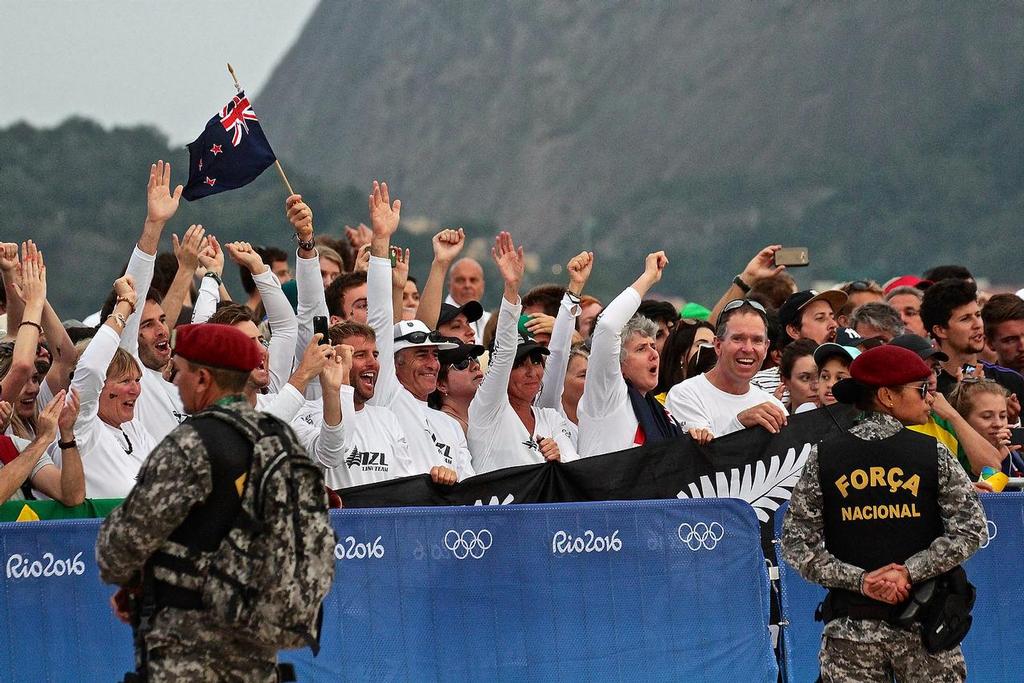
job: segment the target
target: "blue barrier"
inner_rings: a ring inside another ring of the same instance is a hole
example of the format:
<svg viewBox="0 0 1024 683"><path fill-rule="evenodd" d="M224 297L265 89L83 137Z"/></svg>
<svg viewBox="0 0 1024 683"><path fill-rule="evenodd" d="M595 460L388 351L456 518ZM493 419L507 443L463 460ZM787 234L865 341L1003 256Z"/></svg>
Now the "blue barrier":
<svg viewBox="0 0 1024 683"><path fill-rule="evenodd" d="M468 507L347 510L331 514L338 535L336 580L326 601L322 651L316 659L304 651L288 652L281 658L295 663L300 680L362 681L369 680L711 680L776 681L777 671L768 633L768 581L760 550L759 526L751 507L734 499ZM96 681L117 679L131 666L131 631L113 619L107 602L113 588L100 584L92 554L99 520L0 525L0 543L6 570L0 583L0 618L8 636L0 654L0 680Z"/></svg>
<svg viewBox="0 0 1024 683"><path fill-rule="evenodd" d="M1021 681L1020 664L1015 655L1024 649L1024 631L1018 626L1024 603L1017 582L1024 573L1024 493L1000 493L980 496L988 518L989 543L964 564L969 577L978 589L977 602L973 610L973 627L962 645L970 679L991 683ZM793 683L814 681L818 675L818 654L822 625L813 621L813 611L825 594L824 588L805 581L779 557L782 611L789 623L783 630L783 655L782 668L785 680ZM780 537L786 504L776 515L776 538Z"/></svg>

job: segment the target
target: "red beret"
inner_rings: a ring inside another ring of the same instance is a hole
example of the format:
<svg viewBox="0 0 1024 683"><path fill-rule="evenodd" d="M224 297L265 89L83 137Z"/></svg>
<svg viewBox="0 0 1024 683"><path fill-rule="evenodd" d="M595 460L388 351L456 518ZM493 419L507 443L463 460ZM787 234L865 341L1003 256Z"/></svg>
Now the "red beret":
<svg viewBox="0 0 1024 683"><path fill-rule="evenodd" d="M928 379L932 370L916 353L908 349L887 344L865 351L853 361L850 367L850 375L863 385L874 387L895 386Z"/></svg>
<svg viewBox="0 0 1024 683"><path fill-rule="evenodd" d="M230 325L210 323L181 325L175 328L172 343L174 353L194 363L215 368L245 372L250 372L258 366L262 359L254 341L241 331Z"/></svg>

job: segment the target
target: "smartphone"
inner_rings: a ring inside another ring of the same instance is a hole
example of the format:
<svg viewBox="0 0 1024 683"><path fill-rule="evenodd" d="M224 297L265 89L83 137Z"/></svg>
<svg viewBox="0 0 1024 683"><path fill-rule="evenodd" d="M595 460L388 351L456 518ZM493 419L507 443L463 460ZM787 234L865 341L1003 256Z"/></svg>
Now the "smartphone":
<svg viewBox="0 0 1024 683"><path fill-rule="evenodd" d="M706 372L714 367L717 361L717 355L713 345L709 344L700 344L696 352L691 358L687 372L687 377L693 377Z"/></svg>
<svg viewBox="0 0 1024 683"><path fill-rule="evenodd" d="M1017 445L1024 446L1024 427L1017 428L1011 428L1010 445Z"/></svg>
<svg viewBox="0 0 1024 683"><path fill-rule="evenodd" d="M328 329L328 318L325 316L313 316L313 330L314 334L323 334L319 342L320 345L326 345L330 344L330 339Z"/></svg>
<svg viewBox="0 0 1024 683"><path fill-rule="evenodd" d="M790 267L803 267L809 265L809 250L805 247L791 247L779 249L774 256L774 262L776 266L784 265Z"/></svg>

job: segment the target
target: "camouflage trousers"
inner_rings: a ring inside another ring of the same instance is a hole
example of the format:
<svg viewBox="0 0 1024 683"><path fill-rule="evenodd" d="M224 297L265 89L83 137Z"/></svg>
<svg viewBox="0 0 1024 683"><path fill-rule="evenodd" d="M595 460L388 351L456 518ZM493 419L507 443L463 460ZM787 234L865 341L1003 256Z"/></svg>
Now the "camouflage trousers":
<svg viewBox="0 0 1024 683"><path fill-rule="evenodd" d="M960 683L966 680L966 666L960 646L932 655L923 646L918 633L906 632L903 637L891 639L884 642L861 642L828 636L823 637L819 658L822 683L890 683L894 680L900 683Z"/></svg>
<svg viewBox="0 0 1024 683"><path fill-rule="evenodd" d="M166 683L186 681L198 683L277 683L278 679L275 661L266 661L252 658L248 656L222 652L217 654L207 651L198 651L164 647L150 651L147 683Z"/></svg>

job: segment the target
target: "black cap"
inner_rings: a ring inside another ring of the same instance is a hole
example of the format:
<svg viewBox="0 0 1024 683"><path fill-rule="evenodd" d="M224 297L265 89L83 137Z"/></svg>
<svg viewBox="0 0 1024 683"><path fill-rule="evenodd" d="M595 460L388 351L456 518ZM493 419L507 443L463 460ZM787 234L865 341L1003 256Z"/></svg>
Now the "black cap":
<svg viewBox="0 0 1024 683"><path fill-rule="evenodd" d="M477 321L482 317L483 313L482 305L477 301L470 301L460 307L445 303L442 304L437 324L439 325L450 322L460 313L464 315L470 323Z"/></svg>
<svg viewBox="0 0 1024 683"><path fill-rule="evenodd" d="M518 363L522 358L535 352L541 353L543 355L551 354L547 347L539 343L531 336L520 334L515 356L515 363Z"/></svg>
<svg viewBox="0 0 1024 683"><path fill-rule="evenodd" d="M804 290L796 293L787 298L778 311L778 318L783 327L791 324L795 325L801 310L815 301L824 300L828 302L835 314L846 302L847 296L844 292L837 290L827 290L820 293L814 290Z"/></svg>
<svg viewBox="0 0 1024 683"><path fill-rule="evenodd" d="M457 348L444 350L438 352L438 360L441 365L449 365L458 363L467 358L477 358L484 353L484 347L477 344L467 344L458 339L449 337L450 340L459 344Z"/></svg>
<svg viewBox="0 0 1024 683"><path fill-rule="evenodd" d="M926 339L918 335L908 333L895 337L890 343L890 345L897 346L908 349L916 353L923 360L928 360L933 358L942 362L948 362L949 358L947 354L936 348Z"/></svg>

